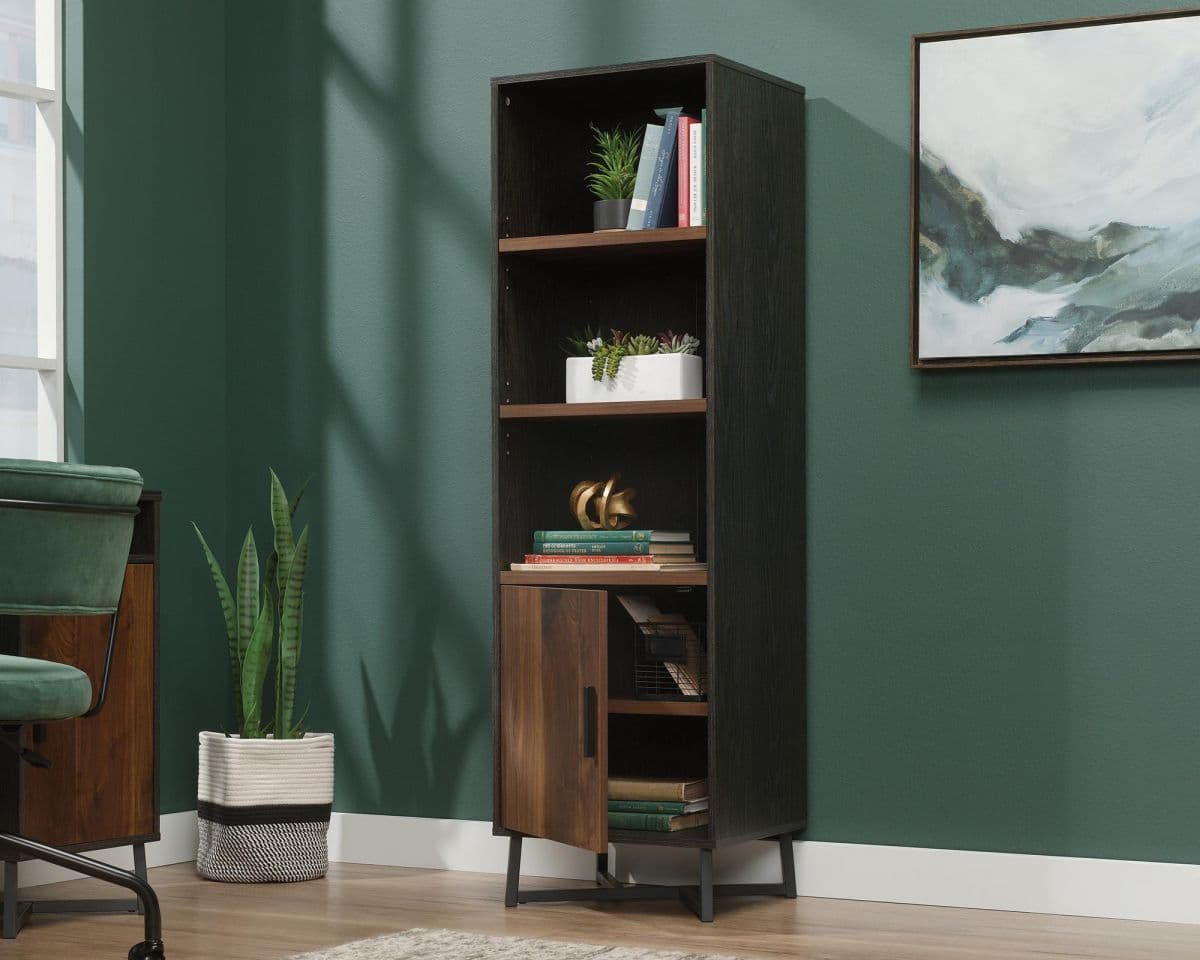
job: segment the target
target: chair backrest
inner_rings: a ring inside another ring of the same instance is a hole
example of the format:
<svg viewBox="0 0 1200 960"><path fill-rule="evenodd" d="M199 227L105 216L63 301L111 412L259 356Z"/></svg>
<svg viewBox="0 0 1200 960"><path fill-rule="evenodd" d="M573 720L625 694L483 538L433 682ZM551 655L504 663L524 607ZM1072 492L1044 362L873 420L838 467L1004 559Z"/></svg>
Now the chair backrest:
<svg viewBox="0 0 1200 960"><path fill-rule="evenodd" d="M114 613L119 602L142 482L140 474L130 469L37 461L0 459L0 614L45 615Z"/></svg>

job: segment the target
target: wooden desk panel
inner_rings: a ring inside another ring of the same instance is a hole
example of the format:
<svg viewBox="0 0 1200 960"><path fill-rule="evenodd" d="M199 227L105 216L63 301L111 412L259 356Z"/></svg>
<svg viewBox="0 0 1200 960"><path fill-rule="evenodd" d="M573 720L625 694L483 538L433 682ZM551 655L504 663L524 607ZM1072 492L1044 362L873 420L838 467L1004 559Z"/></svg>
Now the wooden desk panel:
<svg viewBox="0 0 1200 960"><path fill-rule="evenodd" d="M96 717L44 724L40 729L43 739L35 741L35 727L24 728L23 742L52 760L50 769L39 769L18 761L10 751L0 751L0 828L17 831L32 839L81 851L159 840L158 787L158 681L157 672L158 566L161 493L144 490L133 534L106 704ZM99 693L110 622L108 616L66 617L0 617L0 650L75 665L92 679L94 699Z"/></svg>
<svg viewBox="0 0 1200 960"><path fill-rule="evenodd" d="M45 741L32 746L53 761L50 769L25 768L23 772L21 829L25 837L62 846L124 843L157 835L158 827L154 806L155 742L154 691L156 678L154 639L154 566L133 562L128 565L106 705L95 717L45 725ZM90 676L95 697L99 692L108 633L108 617L61 617L57 618L28 618L23 622L22 650L25 655L76 665Z"/></svg>

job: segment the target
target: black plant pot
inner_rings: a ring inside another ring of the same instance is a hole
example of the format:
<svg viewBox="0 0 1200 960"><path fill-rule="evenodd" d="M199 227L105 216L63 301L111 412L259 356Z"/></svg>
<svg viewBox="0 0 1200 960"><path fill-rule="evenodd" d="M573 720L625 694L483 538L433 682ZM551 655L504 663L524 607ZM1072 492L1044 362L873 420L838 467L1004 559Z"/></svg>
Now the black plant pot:
<svg viewBox="0 0 1200 960"><path fill-rule="evenodd" d="M631 199L611 200L598 200L593 202L593 232L613 230L625 230L627 223L631 205Z"/></svg>

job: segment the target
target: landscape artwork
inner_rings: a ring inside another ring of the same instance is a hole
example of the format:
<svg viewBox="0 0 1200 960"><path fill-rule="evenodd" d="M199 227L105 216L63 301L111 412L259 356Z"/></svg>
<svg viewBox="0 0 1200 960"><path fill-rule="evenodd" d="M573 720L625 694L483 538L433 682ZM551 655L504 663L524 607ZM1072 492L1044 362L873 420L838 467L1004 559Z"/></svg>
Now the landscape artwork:
<svg viewBox="0 0 1200 960"><path fill-rule="evenodd" d="M1031 29L971 36L915 38L916 122L914 133L914 361L917 366L989 361L1043 362L1200 356L1200 15Z"/></svg>

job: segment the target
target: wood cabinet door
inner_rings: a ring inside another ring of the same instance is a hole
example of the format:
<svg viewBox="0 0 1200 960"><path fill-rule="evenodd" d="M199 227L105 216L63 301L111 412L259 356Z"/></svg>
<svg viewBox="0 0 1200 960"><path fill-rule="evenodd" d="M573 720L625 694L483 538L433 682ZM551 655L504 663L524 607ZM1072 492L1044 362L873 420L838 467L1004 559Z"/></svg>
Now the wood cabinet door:
<svg viewBox="0 0 1200 960"><path fill-rule="evenodd" d="M606 591L505 586L501 588L500 672L498 709L500 765L500 827L525 835L545 838L601 853L607 851L607 596Z"/></svg>

